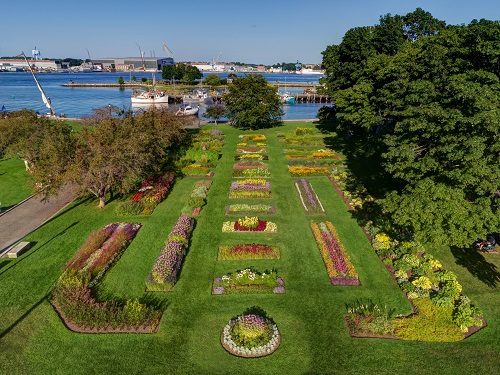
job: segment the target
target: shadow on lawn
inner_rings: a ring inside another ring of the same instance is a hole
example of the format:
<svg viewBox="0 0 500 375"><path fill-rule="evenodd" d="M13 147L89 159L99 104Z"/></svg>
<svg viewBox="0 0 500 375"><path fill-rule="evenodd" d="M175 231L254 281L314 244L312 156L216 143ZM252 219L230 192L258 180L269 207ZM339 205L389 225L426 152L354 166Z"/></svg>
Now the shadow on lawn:
<svg viewBox="0 0 500 375"><path fill-rule="evenodd" d="M36 246L36 242L34 242L34 247L33 245L34 250L31 250L26 254L15 260L11 260L12 264L11 266L1 271L0 274L1 275L6 272L17 266L20 263L25 260L40 249L47 245L48 244L53 240L58 237L66 233L67 230L76 225L80 222L76 221L54 236L41 245L37 247ZM0 268L4 267L2 265Z"/></svg>
<svg viewBox="0 0 500 375"><path fill-rule="evenodd" d="M497 284L500 280L500 273L495 265L487 261L481 253L473 249L465 248L452 247L451 251L455 258L457 264L465 267L474 276L482 282L492 288L496 288Z"/></svg>
<svg viewBox="0 0 500 375"><path fill-rule="evenodd" d="M49 296L50 292L48 292L37 302L32 306L30 308L8 327L4 330L5 331L0 332L0 340L9 333L21 322L34 310L42 303L45 301L48 296Z"/></svg>

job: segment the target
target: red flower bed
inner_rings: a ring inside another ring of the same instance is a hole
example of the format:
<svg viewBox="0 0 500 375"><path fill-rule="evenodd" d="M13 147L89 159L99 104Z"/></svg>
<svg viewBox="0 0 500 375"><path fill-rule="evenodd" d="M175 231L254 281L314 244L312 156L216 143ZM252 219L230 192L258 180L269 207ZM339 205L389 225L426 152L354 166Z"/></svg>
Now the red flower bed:
<svg viewBox="0 0 500 375"><path fill-rule="evenodd" d="M265 230L267 225L267 221L259 219L256 227L251 228L244 226L240 225L238 221L235 221L234 228L235 230L240 231L263 231Z"/></svg>

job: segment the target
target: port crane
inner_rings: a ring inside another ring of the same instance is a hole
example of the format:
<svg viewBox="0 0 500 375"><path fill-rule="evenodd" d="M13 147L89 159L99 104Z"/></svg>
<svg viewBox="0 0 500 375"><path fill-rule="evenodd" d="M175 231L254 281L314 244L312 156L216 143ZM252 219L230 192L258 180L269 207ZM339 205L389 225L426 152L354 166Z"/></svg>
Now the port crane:
<svg viewBox="0 0 500 375"><path fill-rule="evenodd" d="M140 70L146 71L144 56L144 54L141 49L141 48L138 43L135 44L138 46L140 53L142 64L142 69Z"/></svg>
<svg viewBox="0 0 500 375"><path fill-rule="evenodd" d="M175 60L173 52L167 47L167 45L163 42L162 41L163 47L168 57L171 57L175 62Z"/></svg>
<svg viewBox="0 0 500 375"><path fill-rule="evenodd" d="M222 51L221 51L218 56L217 59L213 60L215 59L213 57L212 60L211 67L214 72L215 68L215 67L217 63L218 62L220 57L222 53Z"/></svg>

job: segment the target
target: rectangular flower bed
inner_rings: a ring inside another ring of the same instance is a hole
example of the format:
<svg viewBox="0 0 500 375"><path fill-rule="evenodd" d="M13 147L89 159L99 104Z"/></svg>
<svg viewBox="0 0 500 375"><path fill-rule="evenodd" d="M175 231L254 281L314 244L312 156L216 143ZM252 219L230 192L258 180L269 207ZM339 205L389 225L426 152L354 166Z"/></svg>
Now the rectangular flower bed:
<svg viewBox="0 0 500 375"><path fill-rule="evenodd" d="M265 142L267 139L265 135L261 134L241 134L243 135L239 135L239 138L240 142Z"/></svg>
<svg viewBox="0 0 500 375"><path fill-rule="evenodd" d="M324 215L325 211L318 197L313 188L308 180L304 179L300 179L295 181L294 182L295 186L300 198L303 207L306 214L313 215Z"/></svg>
<svg viewBox="0 0 500 375"><path fill-rule="evenodd" d="M206 150L218 150L222 148L224 144L224 137L225 137L219 129L214 129L210 130L200 130L198 134L193 138L193 142L192 147L193 149Z"/></svg>
<svg viewBox="0 0 500 375"><path fill-rule="evenodd" d="M214 173L214 169L206 167L199 164L191 164L182 168L182 173L187 177L213 177Z"/></svg>
<svg viewBox="0 0 500 375"><path fill-rule="evenodd" d="M268 168L269 164L256 160L242 160L237 163L233 164L233 168L235 169L239 169L239 168L243 169L248 168Z"/></svg>
<svg viewBox="0 0 500 375"><path fill-rule="evenodd" d="M324 167L318 167L296 166L289 166L288 169L291 175L296 177L309 176L328 176L330 172L329 172L328 168Z"/></svg>
<svg viewBox="0 0 500 375"><path fill-rule="evenodd" d="M276 213L276 209L273 205L257 204L253 205L245 204L234 204L225 207L225 215L239 215L237 216L246 215L248 216L256 214L274 215Z"/></svg>
<svg viewBox="0 0 500 375"><path fill-rule="evenodd" d="M254 153L248 152L249 153L238 154L234 156L234 159L238 161L252 161L250 160L258 161L269 160L267 154L258 153Z"/></svg>
<svg viewBox="0 0 500 375"><path fill-rule="evenodd" d="M253 154L258 153L256 154L263 153L267 153L267 151L266 147L262 146L252 147L247 147L241 146L236 149L236 153L238 154L242 154L253 153Z"/></svg>
<svg viewBox="0 0 500 375"><path fill-rule="evenodd" d="M182 262L187 251L190 236L194 228L195 219L183 215L178 219L168 237L165 245L162 250L160 255L156 260L151 273L146 280L146 291L171 291L177 280L177 275L181 267Z"/></svg>
<svg viewBox="0 0 500 375"><path fill-rule="evenodd" d="M117 207L117 215L148 215L152 213L157 205L165 199L173 185L174 181L174 173L170 173L160 177L151 177L145 180L136 193L132 196L130 201L124 202L120 202Z"/></svg>
<svg viewBox="0 0 500 375"><path fill-rule="evenodd" d="M257 244L241 244L243 245L220 246L218 250L218 260L252 260L275 259L280 259L280 248L276 246Z"/></svg>
<svg viewBox="0 0 500 375"><path fill-rule="evenodd" d="M251 167L246 167L242 168L234 169L232 175L233 178L265 178L270 177L270 172L268 168L256 167L255 167L249 166Z"/></svg>
<svg viewBox="0 0 500 375"><path fill-rule="evenodd" d="M198 216L202 208L206 203L207 194L212 182L211 180L201 180L197 181L192 190L186 205L182 208L182 213L194 216Z"/></svg>
<svg viewBox="0 0 500 375"><path fill-rule="evenodd" d="M241 218L234 222L228 221L223 223L222 232L256 232L277 233L277 225L272 222L258 219L258 217L247 217Z"/></svg>
<svg viewBox="0 0 500 375"><path fill-rule="evenodd" d="M336 231L332 223L328 221L316 223L311 221L310 227L312 231L323 259L330 280L333 285L360 285L357 273L351 261L349 256L340 240Z"/></svg>
<svg viewBox="0 0 500 375"><path fill-rule="evenodd" d="M229 198L271 198L270 182L263 179L252 178L248 178L248 179L232 182L230 188Z"/></svg>
<svg viewBox="0 0 500 375"><path fill-rule="evenodd" d="M263 272L261 273L250 268L227 274L219 278L214 279L213 283L212 294L238 294L243 293L247 294L252 293L268 293L283 294L285 291L284 283L283 279L277 276L277 272L273 270L269 272Z"/></svg>

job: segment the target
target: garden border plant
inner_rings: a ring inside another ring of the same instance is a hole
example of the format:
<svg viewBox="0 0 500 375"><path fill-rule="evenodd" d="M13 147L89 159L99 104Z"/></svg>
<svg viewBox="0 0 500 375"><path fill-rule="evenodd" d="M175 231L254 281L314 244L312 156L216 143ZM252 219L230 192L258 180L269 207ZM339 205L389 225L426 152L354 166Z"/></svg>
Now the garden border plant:
<svg viewBox="0 0 500 375"><path fill-rule="evenodd" d="M194 229L195 223L195 219L184 215L181 215L176 222L172 230L168 236L164 247L155 262L152 271L145 281L146 285L146 291L151 292L168 292L172 291L175 284L184 258L187 252L190 237Z"/></svg>

